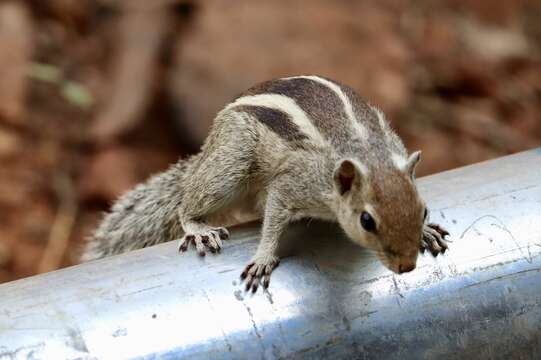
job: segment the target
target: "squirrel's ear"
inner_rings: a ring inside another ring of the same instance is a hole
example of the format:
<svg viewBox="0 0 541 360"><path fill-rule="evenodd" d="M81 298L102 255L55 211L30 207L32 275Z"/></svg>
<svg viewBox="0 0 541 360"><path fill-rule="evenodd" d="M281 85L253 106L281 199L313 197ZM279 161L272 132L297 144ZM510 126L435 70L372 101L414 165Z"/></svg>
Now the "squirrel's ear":
<svg viewBox="0 0 541 360"><path fill-rule="evenodd" d="M421 151L414 151L409 157L406 163L404 168L404 172L409 175L412 180L416 179L415 178L415 169L421 157Z"/></svg>
<svg viewBox="0 0 541 360"><path fill-rule="evenodd" d="M351 159L344 159L339 162L334 172L334 178L335 186L339 194L342 195L351 190L352 186L357 186L361 184L361 181L365 174L363 170L364 168L362 165Z"/></svg>

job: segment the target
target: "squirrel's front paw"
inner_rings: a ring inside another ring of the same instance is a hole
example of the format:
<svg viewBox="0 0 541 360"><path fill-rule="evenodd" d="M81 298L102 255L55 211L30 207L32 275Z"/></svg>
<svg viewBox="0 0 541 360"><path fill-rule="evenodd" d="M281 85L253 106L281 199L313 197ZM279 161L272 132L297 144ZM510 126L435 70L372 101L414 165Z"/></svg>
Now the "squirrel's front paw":
<svg viewBox="0 0 541 360"><path fill-rule="evenodd" d="M443 253L449 248L445 240L444 241L445 236L449 235L449 232L437 224L431 223L429 224L425 224L423 230L423 236L421 242L421 253L428 249L432 254L433 256L437 256L439 253Z"/></svg>
<svg viewBox="0 0 541 360"><path fill-rule="evenodd" d="M241 279L245 280L246 284L246 289L247 291L251 289L254 294L256 292L261 281L263 278L263 287L268 288L270 280L270 276L273 270L278 266L280 261L278 257L273 256L269 256L261 259L256 259L247 265L241 275Z"/></svg>
<svg viewBox="0 0 541 360"><path fill-rule="evenodd" d="M186 233L180 241L178 249L181 253L182 252L186 251L191 243L195 245L197 251L200 256L206 256L205 248L207 248L213 253L221 251L222 245L222 240L225 240L229 238L229 233L226 228L221 227L219 228L210 228L207 230L191 233Z"/></svg>

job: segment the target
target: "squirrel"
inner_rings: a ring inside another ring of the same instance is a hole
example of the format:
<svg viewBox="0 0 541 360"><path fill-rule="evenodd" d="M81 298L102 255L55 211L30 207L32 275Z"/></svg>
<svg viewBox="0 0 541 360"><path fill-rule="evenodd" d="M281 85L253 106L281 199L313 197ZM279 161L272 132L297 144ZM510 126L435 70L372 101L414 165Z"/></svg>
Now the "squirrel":
<svg viewBox="0 0 541 360"><path fill-rule="evenodd" d="M409 155L398 135L392 130L383 113L358 95L348 86L320 76L296 76L267 81L248 89L219 112L199 153L187 159L181 160L162 173L137 186L119 199L98 227L83 253L82 260L87 261L177 239L179 252L185 252L192 243L201 257L206 251L221 252L222 242L230 236L225 224L237 213L243 216L254 215L263 219L261 239L255 254L241 275L247 290L257 291L260 282L267 289L271 273L279 263L277 250L280 237L287 224L300 218L315 218L337 222L352 241L373 251L387 268L396 273L404 273L414 270L419 251L429 250L435 257L448 248L445 238L449 233L439 225L428 223L426 205L419 195L415 181L415 169L420 159L420 150Z"/></svg>

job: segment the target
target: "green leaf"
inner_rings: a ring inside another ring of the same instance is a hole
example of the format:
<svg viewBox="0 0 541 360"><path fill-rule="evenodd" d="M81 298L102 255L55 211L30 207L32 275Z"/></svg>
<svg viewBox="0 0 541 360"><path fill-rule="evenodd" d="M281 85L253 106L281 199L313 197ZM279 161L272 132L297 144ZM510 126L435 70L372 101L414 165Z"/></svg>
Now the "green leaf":
<svg viewBox="0 0 541 360"><path fill-rule="evenodd" d="M55 83L59 83L62 78L62 71L57 67L53 65L49 64L33 62L31 65L30 72L29 76L34 79L46 82Z"/></svg>
<svg viewBox="0 0 541 360"><path fill-rule="evenodd" d="M79 83L72 81L67 81L63 84L61 92L64 98L71 103L85 110L89 108L93 105L94 101L92 96L85 86Z"/></svg>

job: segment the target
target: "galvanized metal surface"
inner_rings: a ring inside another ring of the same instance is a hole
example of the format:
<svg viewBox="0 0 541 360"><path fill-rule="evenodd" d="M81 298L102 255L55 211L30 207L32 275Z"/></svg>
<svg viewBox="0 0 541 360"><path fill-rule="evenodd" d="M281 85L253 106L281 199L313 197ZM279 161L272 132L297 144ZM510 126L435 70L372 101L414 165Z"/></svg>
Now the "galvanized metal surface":
<svg viewBox="0 0 541 360"><path fill-rule="evenodd" d="M244 292L238 277L257 245L257 226L247 226L233 230L233 237L221 255L199 259L194 251L179 256L173 242L129 254L0 285L0 359L122 359L126 358L195 359L274 359L278 358L381 359L534 359L541 354L541 150L528 152L420 179L422 193L432 210L431 219L444 225L452 234L450 250L443 258L422 257L415 272L393 275L364 251L345 241L336 228L327 224L305 223L292 227L286 237L301 247L299 255L285 258L272 277L270 291L253 295Z"/></svg>

